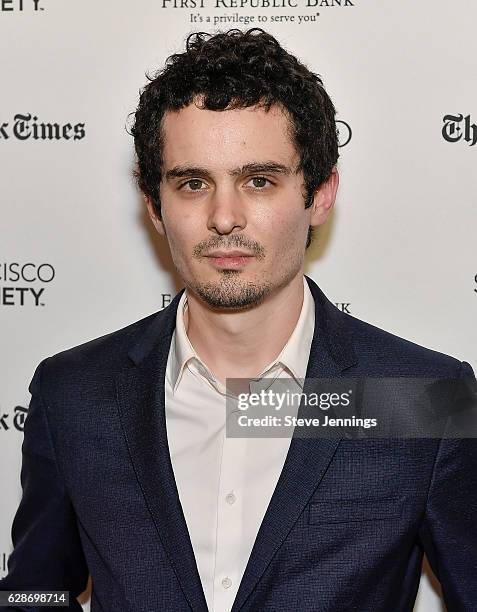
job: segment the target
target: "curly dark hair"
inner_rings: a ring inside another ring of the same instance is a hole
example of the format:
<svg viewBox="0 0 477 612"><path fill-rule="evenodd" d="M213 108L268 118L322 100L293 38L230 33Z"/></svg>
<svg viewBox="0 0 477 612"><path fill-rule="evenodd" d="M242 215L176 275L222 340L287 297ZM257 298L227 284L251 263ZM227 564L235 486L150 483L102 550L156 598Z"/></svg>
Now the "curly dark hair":
<svg viewBox="0 0 477 612"><path fill-rule="evenodd" d="M311 205L315 190L329 177L338 157L338 135L335 120L336 109L324 88L322 79L284 49L275 38L260 28L253 28L244 32L238 29L212 34L196 32L187 36L185 52L171 55L166 61L165 67L152 76L146 75L150 82L142 89L131 132L134 138L137 161L136 179L141 190L151 201L158 218L162 215L159 191L163 168L162 155L164 136L161 127L161 122L167 110L180 110L200 98L202 108L216 111L260 105L267 110L274 104L280 105L286 112L290 120L290 134L300 158L297 171L303 170L305 209ZM307 239L306 248L310 245L313 233L310 226Z"/></svg>

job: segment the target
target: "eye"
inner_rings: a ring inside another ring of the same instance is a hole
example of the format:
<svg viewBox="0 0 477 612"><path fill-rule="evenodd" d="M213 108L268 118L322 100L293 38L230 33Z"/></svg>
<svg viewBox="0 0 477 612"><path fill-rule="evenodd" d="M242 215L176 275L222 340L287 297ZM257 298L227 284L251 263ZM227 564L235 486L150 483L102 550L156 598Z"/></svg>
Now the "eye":
<svg viewBox="0 0 477 612"><path fill-rule="evenodd" d="M250 179L249 182L252 183L253 188L258 189L260 190L265 188L268 184L272 185L273 184L270 180L265 177L261 176L255 176Z"/></svg>
<svg viewBox="0 0 477 612"><path fill-rule="evenodd" d="M180 189L187 187L186 191L197 191L202 190L205 184L203 180L197 179L192 179L180 185Z"/></svg>

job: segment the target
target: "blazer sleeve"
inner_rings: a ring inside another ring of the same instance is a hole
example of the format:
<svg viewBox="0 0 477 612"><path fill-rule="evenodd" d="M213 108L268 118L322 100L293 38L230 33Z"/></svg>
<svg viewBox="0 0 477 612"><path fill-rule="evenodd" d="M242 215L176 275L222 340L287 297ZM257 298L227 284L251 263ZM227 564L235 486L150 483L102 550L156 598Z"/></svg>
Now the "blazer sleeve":
<svg viewBox="0 0 477 612"><path fill-rule="evenodd" d="M42 372L48 359L44 359L37 367L29 387L32 396L24 426L24 437L22 447L22 464L20 477L22 489L21 501L14 517L11 531L13 548L7 564L8 574L0 583L0 590L69 590L69 608L60 608L80 612L82 608L75 598L85 590L89 574L78 531L75 513L58 468L45 405L42 397L41 384ZM10 612L23 610L41 612L61 609L56 607L13 606L1 609Z"/></svg>
<svg viewBox="0 0 477 612"><path fill-rule="evenodd" d="M475 612L477 608L477 440L474 426L469 431L469 437L441 438L437 453L429 492L426 512L420 533L422 543L432 569L441 584L444 599L448 612ZM472 418L475 419L477 384L472 367L466 362L461 362L460 381L468 391L467 396L471 403Z"/></svg>

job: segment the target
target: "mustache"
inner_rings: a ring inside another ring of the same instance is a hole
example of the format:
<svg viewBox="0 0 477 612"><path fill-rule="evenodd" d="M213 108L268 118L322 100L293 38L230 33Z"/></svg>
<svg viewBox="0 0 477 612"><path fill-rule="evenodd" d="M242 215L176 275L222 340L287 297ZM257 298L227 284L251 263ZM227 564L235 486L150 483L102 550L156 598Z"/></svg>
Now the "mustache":
<svg viewBox="0 0 477 612"><path fill-rule="evenodd" d="M238 234L225 237L218 236L199 242L193 249L193 256L196 258L200 258L206 253L213 249L230 250L235 249L243 249L251 252L256 257L262 260L265 256L265 248L257 242Z"/></svg>

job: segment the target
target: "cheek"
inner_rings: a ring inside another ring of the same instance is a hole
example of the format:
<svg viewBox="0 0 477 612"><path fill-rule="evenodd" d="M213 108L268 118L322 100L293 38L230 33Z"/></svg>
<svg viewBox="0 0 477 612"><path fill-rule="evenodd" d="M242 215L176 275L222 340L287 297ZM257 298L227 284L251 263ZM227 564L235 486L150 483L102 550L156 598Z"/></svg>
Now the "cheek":
<svg viewBox="0 0 477 612"><path fill-rule="evenodd" d="M275 215L270 218L267 231L270 243L274 245L274 250L277 252L292 251L299 250L301 243L305 241L308 228L308 221L304 213L304 206L303 210L289 209L284 209L280 215Z"/></svg>
<svg viewBox="0 0 477 612"><path fill-rule="evenodd" d="M166 208L163 214L163 220L171 248L175 247L177 249L186 249L191 246L200 234L197 222L191 213L184 212L179 215L175 213L171 215L168 209Z"/></svg>

